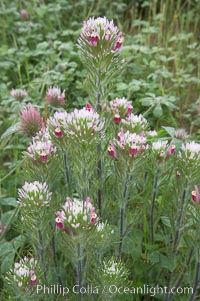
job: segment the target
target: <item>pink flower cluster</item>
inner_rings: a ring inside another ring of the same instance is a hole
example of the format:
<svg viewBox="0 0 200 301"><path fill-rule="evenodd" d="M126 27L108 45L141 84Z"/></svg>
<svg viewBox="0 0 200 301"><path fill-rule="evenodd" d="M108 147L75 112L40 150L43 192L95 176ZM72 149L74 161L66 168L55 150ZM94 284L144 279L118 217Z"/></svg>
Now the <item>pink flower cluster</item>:
<svg viewBox="0 0 200 301"><path fill-rule="evenodd" d="M28 92L24 89L13 89L10 91L10 95L17 100L19 100L19 101L24 99L24 98L28 96Z"/></svg>
<svg viewBox="0 0 200 301"><path fill-rule="evenodd" d="M22 187L22 188L18 190L18 194L19 196L18 200L18 204L23 207L29 206L28 207L35 205L33 206L41 206L48 205L51 199L52 192L49 192L48 186L46 182L42 183L38 182L39 181L35 181L30 183L26 182L25 183Z"/></svg>
<svg viewBox="0 0 200 301"><path fill-rule="evenodd" d="M46 93L46 97L49 104L53 106L59 106L64 104L65 100L65 91L61 92L61 89L58 87L52 87L48 88L48 89Z"/></svg>
<svg viewBox="0 0 200 301"><path fill-rule="evenodd" d="M190 161L191 162L196 162L194 163L200 162L200 144L193 141L186 143L181 146L181 150L179 152L179 158L187 163Z"/></svg>
<svg viewBox="0 0 200 301"><path fill-rule="evenodd" d="M153 153L157 156L161 158L167 158L167 157L175 154L176 148L174 144L173 139L168 145L168 141L164 140L158 140L152 143L152 147L151 149Z"/></svg>
<svg viewBox="0 0 200 301"><path fill-rule="evenodd" d="M30 285L33 286L37 284L39 280L37 277L36 272L35 272L37 268L37 260L33 259L35 258L30 258L24 257L24 258L14 264L14 268L9 271L6 276L6 278L8 281L8 282L12 281L16 282L18 287L26 288Z"/></svg>
<svg viewBox="0 0 200 301"><path fill-rule="evenodd" d="M113 20L109 21L106 17L99 17L95 19L93 16L86 21L84 21L83 26L81 33L81 36L78 42L80 46L81 44L81 37L88 44L93 47L100 46L100 48L105 49L107 45L106 46L106 42L111 44L111 48L113 52L118 51L121 47L123 43L124 39L122 34L119 30L117 26L115 26Z"/></svg>
<svg viewBox="0 0 200 301"><path fill-rule="evenodd" d="M110 110L114 112L114 116L113 121L118 124L123 119L127 117L131 114L133 109L132 102L133 101L129 101L125 98L117 98L111 101L110 102Z"/></svg>
<svg viewBox="0 0 200 301"><path fill-rule="evenodd" d="M30 144L28 148L27 155L35 160L39 161L37 162L47 163L50 159L51 157L55 155L56 151L56 147L51 142L49 133L46 128L44 128L39 132L38 132L36 136L32 138L32 142Z"/></svg>
<svg viewBox="0 0 200 301"><path fill-rule="evenodd" d="M176 130L175 129L174 136L174 137L181 140L185 140L188 139L189 135L188 134L185 130L185 129L180 128Z"/></svg>
<svg viewBox="0 0 200 301"><path fill-rule="evenodd" d="M148 122L141 114L139 115L134 115L132 112L131 114L126 117L126 118L121 121L124 127L128 129L128 130L132 132L141 133L143 131L147 131L147 130L149 126Z"/></svg>
<svg viewBox="0 0 200 301"><path fill-rule="evenodd" d="M57 212L56 225L57 228L65 231L69 233L72 231L72 233L77 230L80 229L85 229L97 223L98 222L98 218L96 213L95 212L95 207L91 204L90 197L87 197L85 201L75 199L72 201L68 196L66 199L66 203L62 206L62 210Z"/></svg>
<svg viewBox="0 0 200 301"><path fill-rule="evenodd" d="M28 19L29 15L27 10L25 9L21 9L20 14L22 19L24 20Z"/></svg>
<svg viewBox="0 0 200 301"><path fill-rule="evenodd" d="M26 108L25 108L21 110L20 123L20 131L24 134L30 137L31 137L35 136L38 131L44 126L43 120L41 116L39 111L38 111L33 107L31 103L29 103Z"/></svg>
<svg viewBox="0 0 200 301"><path fill-rule="evenodd" d="M143 134L139 135L135 133L131 133L128 131L124 133L123 129L121 129L117 137L118 138L114 140L114 144L111 140L108 148L108 153L111 157L116 158L117 156L117 150L127 155L132 158L137 156L139 154L143 153L146 148L147 148L146 139Z"/></svg>
<svg viewBox="0 0 200 301"><path fill-rule="evenodd" d="M94 137L96 133L102 130L104 123L100 118L99 114L97 113L90 106L90 109L86 108L80 109L81 110L75 109L72 113L62 112L56 112L53 117L48 120L48 124L50 131L50 133L59 138L63 138L63 135L69 138L78 142L83 142L88 143Z"/></svg>

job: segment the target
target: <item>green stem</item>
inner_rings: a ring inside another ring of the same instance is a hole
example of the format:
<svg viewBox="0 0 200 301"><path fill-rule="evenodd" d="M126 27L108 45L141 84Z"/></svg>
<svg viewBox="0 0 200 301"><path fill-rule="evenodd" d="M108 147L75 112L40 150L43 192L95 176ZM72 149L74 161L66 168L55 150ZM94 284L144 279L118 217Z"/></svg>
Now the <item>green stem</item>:
<svg viewBox="0 0 200 301"><path fill-rule="evenodd" d="M181 207L179 212L179 216L178 217L176 230L174 242L173 249L173 254L176 255L178 246L179 238L180 234L180 230L182 218L184 206L185 201L186 197L186 189L184 189L181 201Z"/></svg>
<svg viewBox="0 0 200 301"><path fill-rule="evenodd" d="M193 288L193 292L189 300L190 301L196 300L195 299L195 297L197 292L199 280L200 264L200 263L198 260L196 267L196 272L194 282Z"/></svg>
<svg viewBox="0 0 200 301"><path fill-rule="evenodd" d="M82 286L82 252L81 245L79 242L77 245L77 251L76 249L77 253L77 280L79 288L78 301L81 301L82 299L82 295L80 291L80 289Z"/></svg>
<svg viewBox="0 0 200 301"><path fill-rule="evenodd" d="M152 198L151 213L150 219L151 229L151 243L154 244L154 215L155 205L156 197L158 182L159 169L158 168L154 182L153 193Z"/></svg>
<svg viewBox="0 0 200 301"><path fill-rule="evenodd" d="M177 253L179 240L180 235L180 231L182 218L184 206L185 201L186 197L186 189L184 189L183 194L181 200L181 205L177 221L175 236L174 241L172 254L173 254L175 258ZM165 301L168 301L172 299L172 297L170 293L168 293L165 299ZM171 273L169 277L169 286L171 285L172 273ZM187 185L186 186L187 188Z"/></svg>
<svg viewBox="0 0 200 301"><path fill-rule="evenodd" d="M101 218L102 216L102 161L100 157L101 155L101 142L100 142L97 147L97 157L98 161L97 166L97 175L99 183L97 192L98 204L99 214ZM98 73L98 85L97 102L97 111L101 112L102 108L101 103L102 92L101 77L101 70L99 66Z"/></svg>
<svg viewBox="0 0 200 301"><path fill-rule="evenodd" d="M52 240L52 244L53 258L55 269L59 285L63 286L62 284L62 280L60 275L59 272L57 260L56 250L55 239L55 237L53 233Z"/></svg>
<svg viewBox="0 0 200 301"><path fill-rule="evenodd" d="M98 204L99 214L101 218L102 216L102 182L101 184L102 180L102 160L100 159L101 151L101 143L99 143L97 150L97 155L99 159L97 165L98 163L97 168L97 173L99 184L97 194L98 200Z"/></svg>
<svg viewBox="0 0 200 301"><path fill-rule="evenodd" d="M39 245L39 257L41 261L42 267L43 265L44 277L46 284L47 282L47 273L45 261L44 254L44 243L42 233L40 229L38 229Z"/></svg>
<svg viewBox="0 0 200 301"><path fill-rule="evenodd" d="M84 167L83 169L82 176L84 183L84 185L82 191L82 197L84 201L88 195L88 173L86 168ZM86 163L83 165L86 166Z"/></svg>
<svg viewBox="0 0 200 301"><path fill-rule="evenodd" d="M69 189L70 186L69 173L69 172L67 164L67 156L68 155L64 154L64 163L65 173L66 181L66 185Z"/></svg>
<svg viewBox="0 0 200 301"><path fill-rule="evenodd" d="M125 234L124 228L125 212L126 204L127 200L128 188L129 177L128 173L127 173L124 186L123 197L123 204L120 208L120 238L119 243L118 256L119 260L121 257L123 242L123 241Z"/></svg>
<svg viewBox="0 0 200 301"><path fill-rule="evenodd" d="M179 277L175 285L176 290L179 286L180 287L181 284L183 280L184 276L188 269L188 267L191 261L193 253L194 253L194 247L192 247L188 256L188 258L186 262L185 269L184 267L183 271ZM166 301L171 301L173 297L173 294L171 293L169 293L166 298Z"/></svg>
<svg viewBox="0 0 200 301"><path fill-rule="evenodd" d="M125 211L125 207L121 207L120 210L120 238L119 245L118 258L121 259L122 247L124 235L124 223Z"/></svg>

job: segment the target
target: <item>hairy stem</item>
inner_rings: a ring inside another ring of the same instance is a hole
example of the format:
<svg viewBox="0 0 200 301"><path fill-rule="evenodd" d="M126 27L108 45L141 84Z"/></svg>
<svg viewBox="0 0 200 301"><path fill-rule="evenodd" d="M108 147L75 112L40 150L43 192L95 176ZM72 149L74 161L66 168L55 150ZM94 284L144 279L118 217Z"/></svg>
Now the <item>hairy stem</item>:
<svg viewBox="0 0 200 301"><path fill-rule="evenodd" d="M176 231L175 236L173 248L173 254L176 254L177 253L178 241L179 243L180 230L182 218L184 206L186 195L186 189L184 189L181 201L181 205L178 218L177 223Z"/></svg>
<svg viewBox="0 0 200 301"><path fill-rule="evenodd" d="M97 156L99 160L98 159L97 168L97 175L99 183L98 188L97 194L98 200L98 204L99 214L101 218L102 216L102 182L101 184L102 180L102 160L100 159L101 151L101 144L100 142L97 148Z"/></svg>
<svg viewBox="0 0 200 301"><path fill-rule="evenodd" d="M78 301L81 301L82 299L82 295L80 291L80 289L82 285L82 252L80 243L78 243L77 248L77 280L79 288Z"/></svg>
<svg viewBox="0 0 200 301"><path fill-rule="evenodd" d="M181 204L178 217L177 220L176 230L175 235L174 241L172 254L175 256L176 256L178 248L179 238L180 234L180 230L182 218L184 206L185 201L186 197L186 189L184 189L183 194L181 200ZM171 300L173 296L172 297L170 293L168 293L165 299L165 301L167 301ZM169 279L169 285L171 284L172 274L170 274Z"/></svg>
<svg viewBox="0 0 200 301"><path fill-rule="evenodd" d="M97 166L97 175L99 183L97 193L98 200L98 204L99 214L101 218L102 216L102 161L100 157L101 155L101 143L99 143L97 147L97 161L98 159ZM98 75L98 85L97 102L97 111L101 112L102 107L101 104L102 91L101 78L101 70L99 66Z"/></svg>
<svg viewBox="0 0 200 301"><path fill-rule="evenodd" d="M119 247L118 256L119 260L121 258L122 248L123 241L124 235L124 223L125 209L126 208L122 207L120 209L120 236Z"/></svg>
<svg viewBox="0 0 200 301"><path fill-rule="evenodd" d="M185 268L183 270L175 285L176 290L181 284L183 280L184 276L188 269L188 267L191 261L194 250L194 247L192 247L189 253L188 258L186 262ZM173 297L173 294L171 293L170 292L168 296L167 294L167 299L165 300L170 301L171 301Z"/></svg>
<svg viewBox="0 0 200 301"><path fill-rule="evenodd" d="M44 119L45 123L48 117L48 104L49 106L48 101L46 98L45 105Z"/></svg>
<svg viewBox="0 0 200 301"><path fill-rule="evenodd" d="M120 238L119 243L118 256L119 260L121 257L123 242L124 237L125 233L124 228L125 212L127 198L128 184L129 178L128 174L127 174L124 186L123 197L123 206L120 207Z"/></svg>
<svg viewBox="0 0 200 301"><path fill-rule="evenodd" d="M44 254L44 245L42 233L40 229L38 229L39 245L40 243L39 250L39 256L41 261L42 267L43 265L44 274L44 278L47 284L47 273L45 261Z"/></svg>
<svg viewBox="0 0 200 301"><path fill-rule="evenodd" d="M53 234L52 239L52 245L53 257L54 263L56 274L58 281L59 285L63 286L62 283L61 277L59 273L58 265L57 260L56 250L55 243L55 237Z"/></svg>
<svg viewBox="0 0 200 301"><path fill-rule="evenodd" d="M154 215L155 205L156 197L158 182L159 169L158 168L154 182L153 192L152 197L151 214L150 218L151 230L151 242L153 245L154 241Z"/></svg>
<svg viewBox="0 0 200 301"><path fill-rule="evenodd" d="M82 195L84 201L85 200L87 196L88 192L88 173L86 168L83 168L82 175L84 183L82 191ZM86 163L83 165L86 166Z"/></svg>
<svg viewBox="0 0 200 301"><path fill-rule="evenodd" d="M196 300L195 299L195 298L197 291L199 280L200 264L200 263L198 260L196 267L196 272L194 282L193 288L193 292L189 300L190 301Z"/></svg>
<svg viewBox="0 0 200 301"><path fill-rule="evenodd" d="M64 154L64 164L65 172L66 182L66 186L69 187L70 183L69 176L69 172L67 164L67 156L68 155Z"/></svg>

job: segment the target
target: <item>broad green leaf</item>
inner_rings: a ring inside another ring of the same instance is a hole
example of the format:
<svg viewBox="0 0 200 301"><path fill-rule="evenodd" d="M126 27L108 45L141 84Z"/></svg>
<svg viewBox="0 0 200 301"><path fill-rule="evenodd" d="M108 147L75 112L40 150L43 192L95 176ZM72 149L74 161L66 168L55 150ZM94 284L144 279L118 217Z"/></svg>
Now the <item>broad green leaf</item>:
<svg viewBox="0 0 200 301"><path fill-rule="evenodd" d="M144 262L140 260L138 260L134 262L134 270L137 275L140 275L144 273L144 270L146 270Z"/></svg>
<svg viewBox="0 0 200 301"><path fill-rule="evenodd" d="M161 105L159 104L157 104L154 109L153 111L153 115L158 118L162 116L163 115L163 111Z"/></svg>
<svg viewBox="0 0 200 301"><path fill-rule="evenodd" d="M151 261L152 264L159 263L160 259L160 255L158 251L156 251L152 252L150 255L149 253L149 257L148 255L150 261Z"/></svg>
<svg viewBox="0 0 200 301"><path fill-rule="evenodd" d="M139 243L142 241L144 234L143 232L139 230L135 230L133 233L134 241L137 241Z"/></svg>
<svg viewBox="0 0 200 301"><path fill-rule="evenodd" d="M176 151L178 151L182 145L182 140L175 138L173 138L173 141L175 145L176 149Z"/></svg>
<svg viewBox="0 0 200 301"><path fill-rule="evenodd" d="M148 97L144 97L146 98L143 98L139 100L143 106L152 106L153 105L153 101L152 98Z"/></svg>
<svg viewBox="0 0 200 301"><path fill-rule="evenodd" d="M12 240L12 242L14 246L15 250L16 250L23 246L25 242L26 238L24 237L26 236L20 235L18 236Z"/></svg>
<svg viewBox="0 0 200 301"><path fill-rule="evenodd" d="M8 198L7 198L0 200L0 205L5 206L10 206L17 207L18 205L17 200L16 202L16 198L10 198L12 197Z"/></svg>
<svg viewBox="0 0 200 301"><path fill-rule="evenodd" d="M3 62L0 62L0 68L12 68L16 65L12 62L7 61Z"/></svg>
<svg viewBox="0 0 200 301"><path fill-rule="evenodd" d="M37 44L37 49L44 50L48 49L49 47L49 43L47 42L42 42Z"/></svg>
<svg viewBox="0 0 200 301"><path fill-rule="evenodd" d="M1 273L3 274L8 272L12 266L14 261L15 253L13 253L15 252L11 253L4 258L1 265Z"/></svg>
<svg viewBox="0 0 200 301"><path fill-rule="evenodd" d="M118 84L117 85L117 91L123 91L128 89L128 85L124 83L120 83Z"/></svg>
<svg viewBox="0 0 200 301"><path fill-rule="evenodd" d="M138 80L134 80L130 82L129 86L128 90L129 88L129 90L134 92L135 91L139 91L140 89L141 83L142 82Z"/></svg>
<svg viewBox="0 0 200 301"><path fill-rule="evenodd" d="M164 225L170 228L171 228L171 223L168 217L166 216L161 216L161 220Z"/></svg>
<svg viewBox="0 0 200 301"><path fill-rule="evenodd" d="M14 252L14 249L11 242L5 242L4 244L0 246L0 257L3 257L8 254Z"/></svg>
<svg viewBox="0 0 200 301"><path fill-rule="evenodd" d="M171 127L166 127L162 126L163 130L164 128L166 132L173 138L174 136L175 128Z"/></svg>
<svg viewBox="0 0 200 301"><path fill-rule="evenodd" d="M168 256L160 255L160 264L162 268L165 268L171 272L173 272L174 268L175 268L175 264L173 259L166 257Z"/></svg>
<svg viewBox="0 0 200 301"><path fill-rule="evenodd" d="M14 133L19 131L19 123L15 124L11 126L2 134L1 139L3 139L13 134Z"/></svg>
<svg viewBox="0 0 200 301"><path fill-rule="evenodd" d="M3 225L8 225L9 223L13 223L13 222L16 218L16 212L17 208L13 210L10 210L4 213L1 218Z"/></svg>

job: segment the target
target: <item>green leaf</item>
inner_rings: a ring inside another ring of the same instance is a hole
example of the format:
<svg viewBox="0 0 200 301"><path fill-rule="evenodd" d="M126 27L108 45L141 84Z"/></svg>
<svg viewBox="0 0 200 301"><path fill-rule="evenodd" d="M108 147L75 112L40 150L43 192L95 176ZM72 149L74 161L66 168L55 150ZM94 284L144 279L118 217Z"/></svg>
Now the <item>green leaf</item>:
<svg viewBox="0 0 200 301"><path fill-rule="evenodd" d="M0 62L0 67L1 69L6 68L12 68L16 65L14 63L9 61L4 61L6 62Z"/></svg>
<svg viewBox="0 0 200 301"><path fill-rule="evenodd" d="M168 217L166 216L161 216L161 220L164 225L170 228L171 228L171 223Z"/></svg>
<svg viewBox="0 0 200 301"><path fill-rule="evenodd" d="M11 242L6 242L1 246L0 247L0 257L3 257L8 254L14 252L14 249Z"/></svg>
<svg viewBox="0 0 200 301"><path fill-rule="evenodd" d="M160 259L160 255L158 251L156 251L152 252L150 255L149 253L149 257L148 255L150 261L151 261L152 264L159 263Z"/></svg>
<svg viewBox="0 0 200 301"><path fill-rule="evenodd" d="M2 134L1 139L1 140L13 134L14 133L19 131L19 123L15 124L11 126Z"/></svg>
<svg viewBox="0 0 200 301"><path fill-rule="evenodd" d="M173 141L175 145L176 149L177 152L181 147L182 145L182 140L174 138Z"/></svg>
<svg viewBox="0 0 200 301"><path fill-rule="evenodd" d="M36 48L41 50L45 50L49 48L49 43L47 42L40 42L42 43L38 43Z"/></svg>
<svg viewBox="0 0 200 301"><path fill-rule="evenodd" d="M134 262L134 270L137 275L139 275L143 274L143 273L146 268L144 262L143 262L139 260L138 260Z"/></svg>
<svg viewBox="0 0 200 301"><path fill-rule="evenodd" d="M10 254L6 256L2 262L1 267L1 273L3 274L8 272L12 266L14 261L15 253L10 253Z"/></svg>
<svg viewBox="0 0 200 301"><path fill-rule="evenodd" d="M13 223L13 222L16 218L16 210L18 209L13 209L15 210L10 210L8 211L3 214L2 215L2 219L1 217L3 225L8 225L9 223Z"/></svg>
<svg viewBox="0 0 200 301"><path fill-rule="evenodd" d="M143 98L139 100L143 106L152 106L153 105L153 101L152 98L148 97L144 97L146 98Z"/></svg>
<svg viewBox="0 0 200 301"><path fill-rule="evenodd" d="M12 240L12 242L16 251L21 247L23 247L24 244L26 239L25 236L21 235L18 236Z"/></svg>
<svg viewBox="0 0 200 301"><path fill-rule="evenodd" d="M70 67L77 68L78 64L77 66L77 63L72 61L72 62L67 63L67 66Z"/></svg>
<svg viewBox="0 0 200 301"><path fill-rule="evenodd" d="M170 127L166 127L162 126L163 129L173 138L174 137L175 129L176 128Z"/></svg>
<svg viewBox="0 0 200 301"><path fill-rule="evenodd" d="M7 198L0 200L0 205L5 206L10 206L17 207L18 205L17 200L16 202L16 198L10 197L11 198Z"/></svg>
<svg viewBox="0 0 200 301"><path fill-rule="evenodd" d="M175 264L173 259L166 257L168 256L160 255L161 265L162 268L165 268L171 272L173 272L174 268L175 268Z"/></svg>
<svg viewBox="0 0 200 301"><path fill-rule="evenodd" d="M138 230L134 230L136 231L133 231L134 241L138 241L136 242L141 243L143 239L144 234L143 231Z"/></svg>
<svg viewBox="0 0 200 301"><path fill-rule="evenodd" d="M123 91L128 89L128 85L124 83L120 83L118 84L117 85L117 91Z"/></svg>
<svg viewBox="0 0 200 301"><path fill-rule="evenodd" d="M138 91L140 90L141 82L142 81L134 80L132 81L131 82L129 85L128 89L133 92Z"/></svg>
<svg viewBox="0 0 200 301"><path fill-rule="evenodd" d="M157 104L153 111L153 115L158 118L162 116L163 115L163 111L161 105L159 104Z"/></svg>

